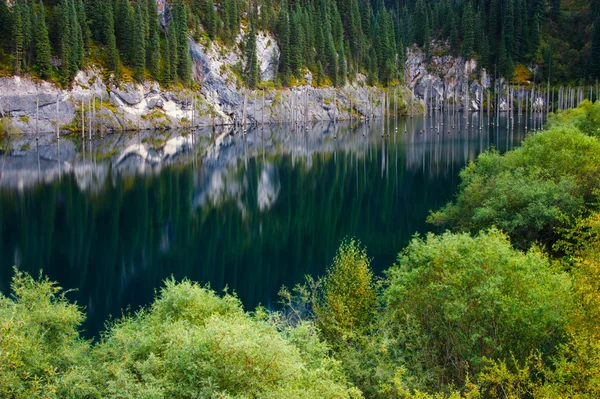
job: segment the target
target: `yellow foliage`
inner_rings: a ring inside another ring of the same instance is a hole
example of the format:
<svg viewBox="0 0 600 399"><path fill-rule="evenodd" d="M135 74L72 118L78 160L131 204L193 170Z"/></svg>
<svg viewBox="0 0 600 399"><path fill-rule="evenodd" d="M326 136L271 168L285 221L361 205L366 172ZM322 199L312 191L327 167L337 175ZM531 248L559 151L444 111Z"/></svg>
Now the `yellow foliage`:
<svg viewBox="0 0 600 399"><path fill-rule="evenodd" d="M522 64L518 64L515 68L513 78L513 83L521 85L529 83L528 82L532 76L531 72L526 66Z"/></svg>

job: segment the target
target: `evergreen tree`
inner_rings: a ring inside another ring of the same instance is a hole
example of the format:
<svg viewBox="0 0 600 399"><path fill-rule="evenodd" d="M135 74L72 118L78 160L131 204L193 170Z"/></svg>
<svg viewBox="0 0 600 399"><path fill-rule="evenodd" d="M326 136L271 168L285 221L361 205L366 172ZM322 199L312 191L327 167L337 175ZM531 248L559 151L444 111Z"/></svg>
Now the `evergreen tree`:
<svg viewBox="0 0 600 399"><path fill-rule="evenodd" d="M23 37L22 65L25 70L31 66L33 60L35 45L35 36L36 14L35 15L33 0L18 0L15 5L15 7L19 8L20 14Z"/></svg>
<svg viewBox="0 0 600 399"><path fill-rule="evenodd" d="M162 82L165 86L169 86L173 81L173 77L171 69L172 59L173 58L170 50L173 48L170 42L169 37L166 37L163 43L163 47L161 52L162 56Z"/></svg>
<svg viewBox="0 0 600 399"><path fill-rule="evenodd" d="M335 48L334 40L331 31L328 31L326 37L325 49L326 53L327 70L327 74L330 78L334 86L338 86L338 57Z"/></svg>
<svg viewBox="0 0 600 399"><path fill-rule="evenodd" d="M469 59L472 57L475 39L474 36L474 32L475 18L473 9L470 2L467 3L463 17L462 25L463 41L462 50L462 54L465 59Z"/></svg>
<svg viewBox="0 0 600 399"><path fill-rule="evenodd" d="M82 47L84 48L83 57L85 57L85 54L89 52L89 48L91 33L86 13L84 4L82 0L78 0L77 5L77 18L80 26L81 34Z"/></svg>
<svg viewBox="0 0 600 399"><path fill-rule="evenodd" d="M347 72L346 59L343 42L340 46L339 51L338 58L339 72L338 85L343 88L346 84L346 78Z"/></svg>
<svg viewBox="0 0 600 399"><path fill-rule="evenodd" d="M18 76L21 72L23 67L23 52L24 40L23 25L23 21L21 13L21 8L17 5L14 10L13 21L13 26L12 35L14 39L15 65L15 72Z"/></svg>
<svg viewBox="0 0 600 399"><path fill-rule="evenodd" d="M498 71L499 75L507 79L507 80L511 80L513 76L514 70L514 66L511 59L508 55L505 46L502 41L499 45L498 66Z"/></svg>
<svg viewBox="0 0 600 399"><path fill-rule="evenodd" d="M178 57L177 74L179 78L184 85L189 85L191 77L191 60L189 52L188 30L187 19L187 8L183 0L178 0L175 4L173 17L178 21L175 25Z"/></svg>
<svg viewBox="0 0 600 399"><path fill-rule="evenodd" d="M458 54L458 51L460 47L457 24L454 14L452 14L450 22L451 29L450 34L450 46L453 54Z"/></svg>
<svg viewBox="0 0 600 399"><path fill-rule="evenodd" d="M45 20L45 8L43 2L40 1L38 9L38 15L36 23L36 33L35 37L36 41L36 68L41 78L46 79L50 78L52 66L51 61L51 49L47 26Z"/></svg>
<svg viewBox="0 0 600 399"><path fill-rule="evenodd" d="M118 47L121 53L124 62L131 65L133 62L135 55L133 51L134 48L133 43L133 38L135 37L134 30L134 11L129 0L116 0L117 4L116 8L115 29L115 33Z"/></svg>
<svg viewBox="0 0 600 399"><path fill-rule="evenodd" d="M503 30L506 50L509 57L514 57L514 33L515 29L514 22L514 0L505 0L505 5L503 23Z"/></svg>
<svg viewBox="0 0 600 399"><path fill-rule="evenodd" d="M303 39L304 35L302 27L302 22L300 18L300 11L292 12L292 16L288 19L290 19L290 45L289 49L290 57L290 72L295 75L299 73L301 68L303 64L302 54L303 46Z"/></svg>
<svg viewBox="0 0 600 399"><path fill-rule="evenodd" d="M278 42L280 50L280 56L279 71L285 83L289 77L291 68L290 36L290 26L288 9L286 0L282 0L282 1L278 16L277 29Z"/></svg>
<svg viewBox="0 0 600 399"><path fill-rule="evenodd" d="M591 47L589 61L589 73L591 78L596 80L600 79L600 14L596 18L593 28Z"/></svg>
<svg viewBox="0 0 600 399"><path fill-rule="evenodd" d="M257 55L256 41L256 37L254 25L254 21L252 19L249 32L246 39L246 62L244 72L245 77L248 87L254 89L258 85L259 81L259 71Z"/></svg>
<svg viewBox="0 0 600 399"><path fill-rule="evenodd" d="M177 40L177 34L175 30L175 24L172 19L169 31L168 42L165 47L168 48L168 54L171 57L165 58L169 64L168 72L169 72L168 76L165 76L165 79L169 84L175 81L177 74L178 67L179 63L179 56Z"/></svg>
<svg viewBox="0 0 600 399"><path fill-rule="evenodd" d="M144 79L146 60L145 26L144 19L144 13L141 1L137 1L135 6L134 29L133 45L134 47L134 77L138 82L142 82Z"/></svg>
<svg viewBox="0 0 600 399"><path fill-rule="evenodd" d="M107 65L110 70L115 71L118 65L118 53L116 43L114 20L113 8L111 2L107 2L105 10L106 14L106 22L104 28L104 36L106 41L107 47Z"/></svg>
<svg viewBox="0 0 600 399"><path fill-rule="evenodd" d="M204 9L205 21L205 28L211 40L213 40L216 38L217 30L217 17L213 0L206 0Z"/></svg>
<svg viewBox="0 0 600 399"><path fill-rule="evenodd" d="M160 52L160 31L156 1L154 0L148 0L146 8L147 10L147 29L148 35L146 41L147 46L146 53L146 66L149 68L150 72L154 78L158 79L160 74L160 61L161 57Z"/></svg>

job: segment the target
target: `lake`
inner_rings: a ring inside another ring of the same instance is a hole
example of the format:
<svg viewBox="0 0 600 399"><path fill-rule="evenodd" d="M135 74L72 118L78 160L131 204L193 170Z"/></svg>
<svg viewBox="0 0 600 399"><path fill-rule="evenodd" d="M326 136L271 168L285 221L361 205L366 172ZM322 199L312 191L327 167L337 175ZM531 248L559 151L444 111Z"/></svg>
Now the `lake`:
<svg viewBox="0 0 600 399"><path fill-rule="evenodd" d="M0 136L0 290L7 295L14 266L38 276L41 271L67 289L75 289L66 296L84 307L88 317L83 327L87 336L97 336L109 316L119 317L124 309L134 310L149 303L165 278L189 278L217 289L234 289L248 310L260 304L277 309L279 287L303 282L305 275L323 275L343 237L357 237L366 247L376 274L393 265L397 254L415 233L425 233L433 228L425 222L429 210L440 207L453 197L462 167L492 146L503 152L517 146L527 134L522 116L511 121L503 114L497 126L487 127L487 115L477 113L450 119L423 117L386 122L383 138L381 120L370 123L315 124L294 129L289 125L249 128L246 136L224 128L194 131L136 132L109 135L91 140L28 135Z"/></svg>

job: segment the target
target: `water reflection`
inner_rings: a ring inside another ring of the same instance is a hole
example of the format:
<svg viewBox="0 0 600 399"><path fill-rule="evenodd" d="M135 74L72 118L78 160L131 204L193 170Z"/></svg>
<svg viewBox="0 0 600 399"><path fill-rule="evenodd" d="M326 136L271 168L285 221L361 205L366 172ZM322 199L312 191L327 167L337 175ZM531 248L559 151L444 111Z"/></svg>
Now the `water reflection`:
<svg viewBox="0 0 600 399"><path fill-rule="evenodd" d="M301 282L305 274L320 274L330 262L342 237L355 235L365 243L378 271L393 264L396 254L414 233L428 230L425 219L429 209L439 207L450 199L458 182L458 170L482 151L493 145L503 152L519 144L526 134L524 124L500 119L500 126L487 127L486 115L474 114L452 118L429 117L367 124L314 125L292 131L289 125L250 129L245 136L228 130L187 132L139 132L108 136L89 142L45 136L3 136L0 155L0 290L7 292L13 265L36 274L41 269L64 287L79 289L68 296L87 308L86 328L91 336L97 333L108 315L118 316L122 309L147 304L164 278L171 276L209 283L214 289L233 288L250 309L259 303L274 307L279 287Z"/></svg>

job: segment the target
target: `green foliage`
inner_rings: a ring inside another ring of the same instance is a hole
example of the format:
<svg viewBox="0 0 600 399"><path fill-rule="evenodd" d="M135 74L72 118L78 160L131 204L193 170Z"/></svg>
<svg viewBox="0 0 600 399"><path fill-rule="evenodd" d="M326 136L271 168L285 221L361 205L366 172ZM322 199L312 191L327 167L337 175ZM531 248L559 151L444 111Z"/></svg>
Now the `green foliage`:
<svg viewBox="0 0 600 399"><path fill-rule="evenodd" d="M550 247L558 238L556 228L568 226L573 218L590 211L594 207L595 193L600 183L596 176L600 173L600 143L594 138L589 137L571 126L554 126L547 131L528 137L521 147L502 156L493 151L480 155L476 162L469 164L460 174L462 180L455 201L438 211L432 212L428 220L433 224L450 226L459 230L475 232L479 230L495 226L506 232L511 238L514 245L520 248L527 248L537 241Z"/></svg>
<svg viewBox="0 0 600 399"><path fill-rule="evenodd" d="M348 389L336 363L327 359L326 351L318 349L320 345L312 333L288 331L284 336L265 318L244 313L238 299L230 295L219 297L212 291L186 281L179 283L169 279L151 308L133 317L124 318L112 326L94 350L94 358L108 366L100 368L94 378L100 384L104 383L107 397L167 397L171 398L206 397L229 397L233 398L252 397L275 398L281 397L306 398L316 397L333 398L348 398L353 391ZM302 347L295 347L294 341L310 352L303 354Z"/></svg>
<svg viewBox="0 0 600 399"><path fill-rule="evenodd" d="M338 362L329 356L329 348L318 338L315 328L310 324L304 323L296 327L282 326L279 331L277 319L271 319L260 309L253 315L244 312L238 299L231 295L218 296L212 291L187 281L179 283L169 279L150 308L112 323L99 342L91 348L89 343L79 337L78 327L83 320L83 314L77 306L70 304L55 284L45 279L34 280L30 276L17 272L12 285L14 300L0 296L0 395L10 398L179 398L202 397L235 398L361 398L360 392L348 385Z"/></svg>
<svg viewBox="0 0 600 399"><path fill-rule="evenodd" d="M561 126L566 125L575 127L584 133L591 136L600 137L600 102L592 103L585 99L577 108L559 111L556 113L550 115L548 122L550 126Z"/></svg>
<svg viewBox="0 0 600 399"><path fill-rule="evenodd" d="M508 360L513 356L523 362L533 350L552 352L552 348L563 339L571 303L569 291L569 277L552 266L548 259L537 248L524 253L512 249L508 237L493 229L473 237L465 234L428 235L426 239L415 238L399 256L397 264L386 272L389 282L385 294L386 310L383 314L389 327L398 330L411 326L420 330L420 335L408 334L409 340L396 343L409 359L409 370L415 370L414 358L409 355L412 350L425 351L424 364L417 365L432 373L432 382L442 385L455 383L464 384L467 372L475 375L484 368L486 358Z"/></svg>
<svg viewBox="0 0 600 399"><path fill-rule="evenodd" d="M249 88L256 88L259 82L259 71L257 54L256 43L256 36L254 28L254 23L252 23L251 27L246 40L246 52L244 73L247 84Z"/></svg>
<svg viewBox="0 0 600 399"><path fill-rule="evenodd" d="M47 27L45 20L45 8L41 0L38 7L38 16L36 22L36 33L35 38L36 44L35 48L36 58L36 68L41 78L46 79L50 78L52 65L51 64L51 50Z"/></svg>
<svg viewBox="0 0 600 399"><path fill-rule="evenodd" d="M8 398L23 399L37 397L51 398L72 397L90 397L96 392L86 379L85 374L89 366L89 345L79 337L78 329L85 316L78 307L68 302L60 289L53 283L45 279L36 280L29 276L17 271L11 286L14 297L10 299L0 295L0 396Z"/></svg>

